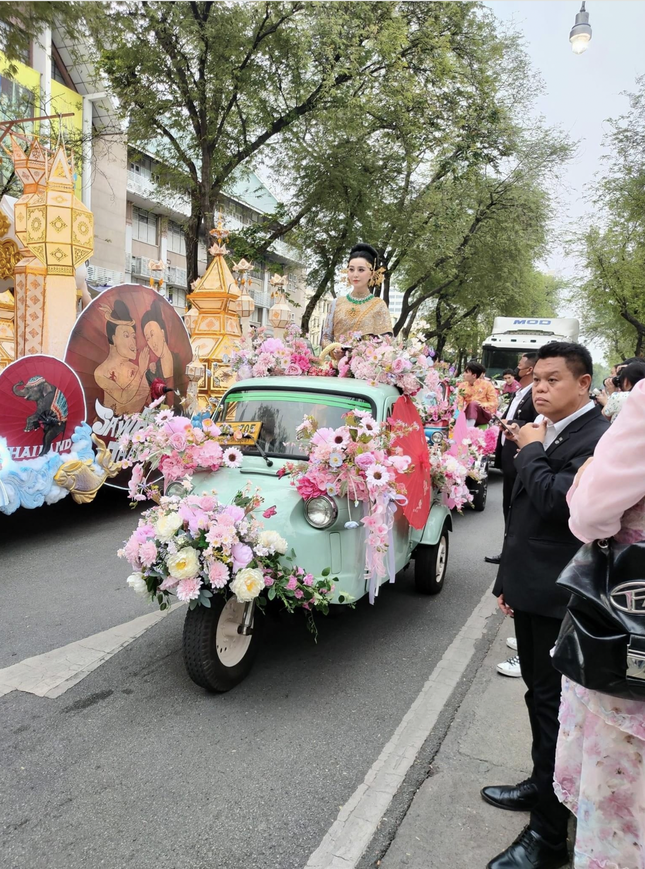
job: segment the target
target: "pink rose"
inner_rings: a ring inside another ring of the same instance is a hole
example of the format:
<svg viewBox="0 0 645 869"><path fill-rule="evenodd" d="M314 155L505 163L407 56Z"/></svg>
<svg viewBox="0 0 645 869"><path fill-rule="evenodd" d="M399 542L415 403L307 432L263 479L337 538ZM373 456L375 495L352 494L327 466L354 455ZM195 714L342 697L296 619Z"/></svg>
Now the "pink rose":
<svg viewBox="0 0 645 869"><path fill-rule="evenodd" d="M389 457L389 461L396 471L400 473L407 471L410 465L411 461L410 457L406 455L392 455Z"/></svg>
<svg viewBox="0 0 645 869"><path fill-rule="evenodd" d="M294 592L294 596L299 599L303 597L304 595L303 591L300 589L296 589Z"/></svg>
<svg viewBox="0 0 645 869"><path fill-rule="evenodd" d="M285 587L288 590L293 590L297 588L298 582L297 577L295 576L291 576Z"/></svg>
<svg viewBox="0 0 645 869"><path fill-rule="evenodd" d="M305 500L322 495L324 492L314 482L305 475L304 475L296 482L296 488L300 497Z"/></svg>
<svg viewBox="0 0 645 869"><path fill-rule="evenodd" d="M253 551L248 545L241 543L236 543L231 548L231 555L233 559L233 573L244 568L250 563L253 558Z"/></svg>
<svg viewBox="0 0 645 869"><path fill-rule="evenodd" d="M186 447L186 439L184 434L180 432L176 432L171 434L169 440L170 445L177 451L183 451Z"/></svg>
<svg viewBox="0 0 645 869"><path fill-rule="evenodd" d="M375 456L371 453L362 453L357 455L355 460L356 464L361 470L365 470L371 465L375 463Z"/></svg>
<svg viewBox="0 0 645 869"><path fill-rule="evenodd" d="M303 579L303 584L307 586L313 586L314 582L314 578L313 574L307 573Z"/></svg>

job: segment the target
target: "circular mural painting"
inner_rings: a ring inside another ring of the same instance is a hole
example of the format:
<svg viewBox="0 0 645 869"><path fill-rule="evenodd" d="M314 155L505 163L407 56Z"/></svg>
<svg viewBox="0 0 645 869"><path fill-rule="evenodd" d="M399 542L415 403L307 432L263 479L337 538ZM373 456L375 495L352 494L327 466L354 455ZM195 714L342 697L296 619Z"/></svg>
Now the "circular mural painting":
<svg viewBox="0 0 645 869"><path fill-rule="evenodd" d="M138 413L152 401L151 386L159 387L160 381L175 394L168 394L167 403L181 413L180 399L186 394L188 383L185 370L192 357L190 339L181 318L170 303L154 289L140 285L126 284L105 290L82 312L71 333L66 352L66 362L77 372L82 384L88 407L88 421L94 433L107 443L115 461L125 458L118 446L120 438L140 425L131 415Z"/></svg>
<svg viewBox="0 0 645 869"><path fill-rule="evenodd" d="M50 452L67 453L72 450L72 435L76 427L86 420L86 403L81 383L76 373L66 364L57 358L46 355L31 355L23 357L7 366L0 374L0 436L6 439L8 451L12 459L18 462L37 458Z"/></svg>

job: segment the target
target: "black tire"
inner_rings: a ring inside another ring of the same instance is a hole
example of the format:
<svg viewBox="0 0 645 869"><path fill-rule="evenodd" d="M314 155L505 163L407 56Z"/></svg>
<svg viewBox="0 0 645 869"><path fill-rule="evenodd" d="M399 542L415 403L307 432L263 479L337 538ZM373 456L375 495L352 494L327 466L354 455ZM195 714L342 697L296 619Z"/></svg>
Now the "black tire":
<svg viewBox="0 0 645 869"><path fill-rule="evenodd" d="M228 691L245 679L252 667L260 645L263 625L263 614L255 610L253 621L253 631L246 644L244 637L237 640L231 628L229 634L231 641L240 643L241 658L232 664L228 647L223 645L226 641L220 632L220 649L217 643L218 625L223 629L232 626L230 617L243 605L238 605L235 598L226 599L220 594L214 594L211 600L211 608L200 606L187 611L183 631L183 651L185 665L189 676L196 684L210 692L222 693ZM230 662L225 661L228 652Z"/></svg>
<svg viewBox="0 0 645 869"><path fill-rule="evenodd" d="M485 509L487 497L488 483L488 477L486 476L476 487L473 491L473 499L471 503L473 508L477 512L481 512Z"/></svg>
<svg viewBox="0 0 645 869"><path fill-rule="evenodd" d="M438 543L433 546L419 545L414 554L415 563L414 572L414 581L417 592L428 595L437 595L442 589L444 584L449 552L449 533L447 528L444 524Z"/></svg>

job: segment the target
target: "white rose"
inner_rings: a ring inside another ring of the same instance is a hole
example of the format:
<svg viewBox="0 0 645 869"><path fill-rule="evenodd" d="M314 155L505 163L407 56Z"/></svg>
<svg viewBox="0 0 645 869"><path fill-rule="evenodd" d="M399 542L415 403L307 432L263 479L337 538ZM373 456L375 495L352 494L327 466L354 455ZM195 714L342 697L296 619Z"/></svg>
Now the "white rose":
<svg viewBox="0 0 645 869"><path fill-rule="evenodd" d="M230 583L230 587L236 596L238 601L242 603L254 600L265 587L264 579L262 571L256 568L249 568L247 567L237 572L234 580Z"/></svg>
<svg viewBox="0 0 645 869"><path fill-rule="evenodd" d="M180 549L175 553L168 556L166 563L168 569L169 575L177 579L185 579L194 577L198 572L200 567L198 553L192 546L187 546Z"/></svg>
<svg viewBox="0 0 645 869"><path fill-rule="evenodd" d="M155 529L158 537L162 540L168 540L173 537L178 530L182 527L183 521L176 511L171 511L160 516L155 525Z"/></svg>
<svg viewBox="0 0 645 869"><path fill-rule="evenodd" d="M264 530L258 536L258 544L262 550L266 550L267 554L272 554L277 552L279 554L285 554L287 550L288 544L286 540L279 535L276 531L270 530Z"/></svg>
<svg viewBox="0 0 645 869"><path fill-rule="evenodd" d="M135 572L127 578L127 583L137 594L147 594L148 591L146 583L141 572Z"/></svg>

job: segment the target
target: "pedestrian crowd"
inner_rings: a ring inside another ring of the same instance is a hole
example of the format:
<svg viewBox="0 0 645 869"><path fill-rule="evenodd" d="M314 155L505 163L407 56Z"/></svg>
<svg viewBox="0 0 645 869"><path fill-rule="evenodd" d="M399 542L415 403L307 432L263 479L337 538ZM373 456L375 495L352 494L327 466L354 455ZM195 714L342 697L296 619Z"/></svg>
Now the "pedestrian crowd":
<svg viewBox="0 0 645 869"><path fill-rule="evenodd" d="M514 620L515 636L507 642L518 654L497 667L502 675L522 676L527 688L525 698L532 736L532 772L528 779L517 784L484 786L482 798L500 809L530 812L529 822L518 838L488 863L488 869L555 869L569 864L567 837L570 811L576 816L574 869L645 869L645 623L645 579L645 359L631 358L617 365L601 390L591 391L593 368L590 352L578 343L553 342L521 357L514 375L515 387L507 383L510 402L503 416L495 464L503 473L504 540L501 553L485 560L499 565L494 590L500 609ZM462 406L476 424L485 417L487 392L481 387L464 395ZM618 635L610 618L613 611L627 623L626 635ZM474 388L483 374L470 362L471 382Z"/></svg>

